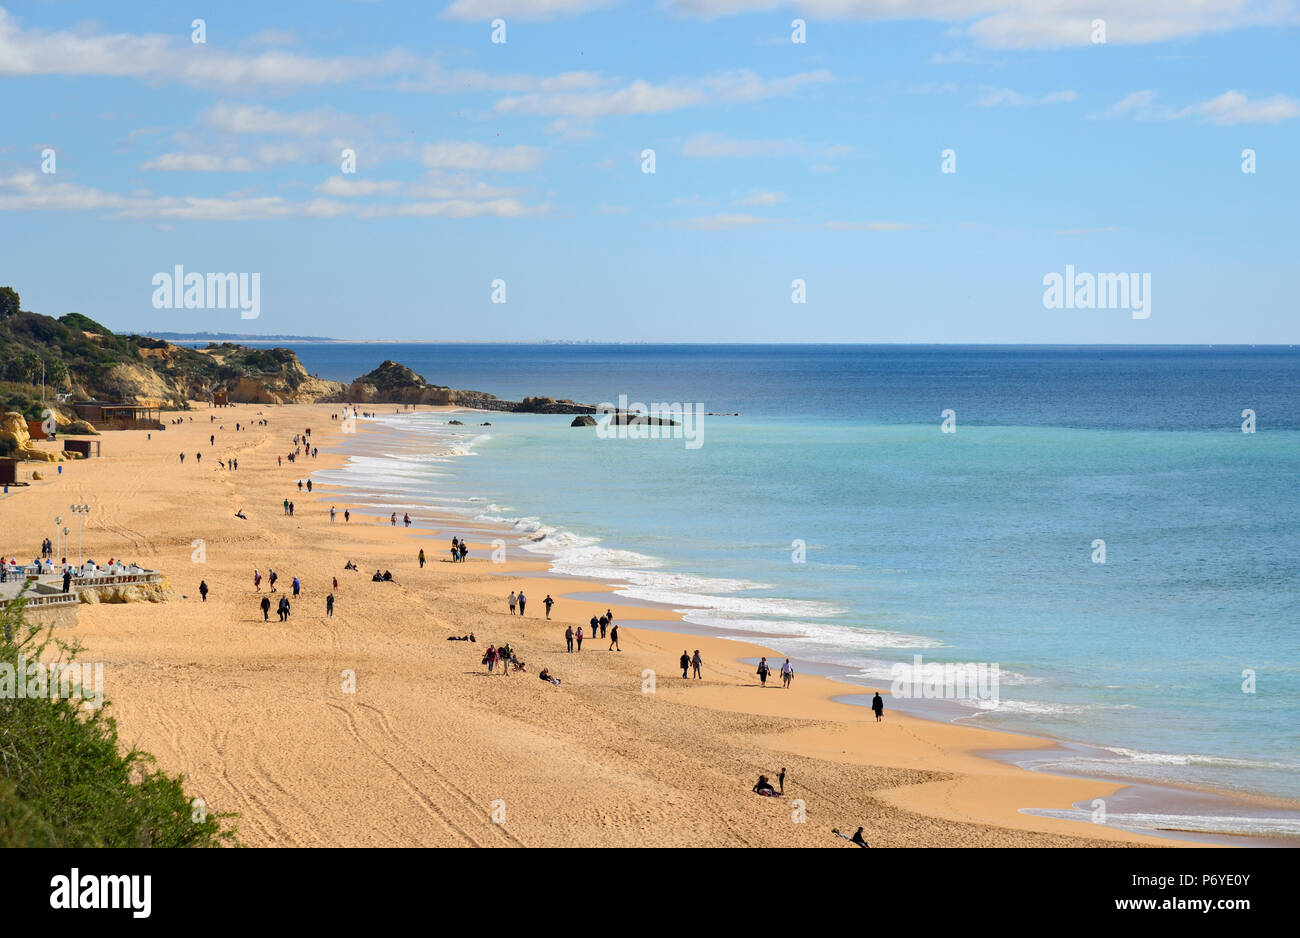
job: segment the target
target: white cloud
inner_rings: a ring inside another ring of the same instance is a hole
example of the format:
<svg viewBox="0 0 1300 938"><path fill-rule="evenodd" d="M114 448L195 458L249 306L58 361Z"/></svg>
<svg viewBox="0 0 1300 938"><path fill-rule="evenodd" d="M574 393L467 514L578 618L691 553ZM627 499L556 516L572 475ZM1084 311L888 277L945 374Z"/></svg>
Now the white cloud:
<svg viewBox="0 0 1300 938"><path fill-rule="evenodd" d="M786 201L787 197L785 193L777 191L750 190L737 204L748 207L765 206L774 206Z"/></svg>
<svg viewBox="0 0 1300 938"><path fill-rule="evenodd" d="M241 157L223 157L215 155L191 153L168 153L149 160L140 166L140 170L204 172L251 172L255 167L252 161Z"/></svg>
<svg viewBox="0 0 1300 938"><path fill-rule="evenodd" d="M1093 19L1106 20L1108 44L1141 44L1188 37L1257 25L1295 24L1297 14L1293 0L1066 0L911 0L905 3L897 0L667 0L669 8L683 15L710 18L742 13L790 9L819 20L879 20L918 19L957 24L956 31L968 33L985 46L1010 49L1047 48L1091 45Z"/></svg>
<svg viewBox="0 0 1300 938"><path fill-rule="evenodd" d="M500 112L592 120L608 116L661 113L692 107L736 101L756 101L793 92L805 87L832 81L831 72L823 69L772 80L764 79L749 70L741 70L691 81L656 85L644 80L637 80L621 87L568 91L543 91L503 98L496 102L495 109Z"/></svg>
<svg viewBox="0 0 1300 938"><path fill-rule="evenodd" d="M1250 100L1241 92L1229 91L1213 99L1185 110L1180 116L1199 116L1213 123L1229 125L1247 123L1275 123L1300 117L1300 101L1279 93L1269 98Z"/></svg>
<svg viewBox="0 0 1300 938"><path fill-rule="evenodd" d="M128 77L150 80L172 80L194 85L308 85L337 84L419 70L423 60L399 50L368 57L315 57L274 50L251 54L229 52L214 46L194 44L175 35L54 31L22 28L6 10L0 7L0 76L62 75Z"/></svg>
<svg viewBox="0 0 1300 938"><path fill-rule="evenodd" d="M756 225L771 224L774 220L748 214L722 214L702 216L691 219L686 223L687 227L699 230L708 230L712 231L751 227Z"/></svg>
<svg viewBox="0 0 1300 938"><path fill-rule="evenodd" d="M729 138L717 133L708 133L694 136L688 139L683 146L682 156L705 158L780 156L798 154L805 151L804 145L796 141L786 140L750 140Z"/></svg>
<svg viewBox="0 0 1300 938"><path fill-rule="evenodd" d="M365 122L353 116L339 113L327 108L307 111L289 112L273 110L259 105L242 105L219 102L202 114L202 120L214 129L235 134L268 134L288 136L313 137L331 133L340 134L356 132Z"/></svg>
<svg viewBox="0 0 1300 938"><path fill-rule="evenodd" d="M539 148L522 145L499 148L495 148L471 141L445 141L427 145L421 151L421 163L432 169L452 169L509 172L524 172L534 170L540 166L545 153Z"/></svg>
<svg viewBox="0 0 1300 938"><path fill-rule="evenodd" d="M1275 123L1300 117L1300 101L1280 93L1268 98L1251 100L1243 93L1231 90L1205 102L1180 109L1159 102L1159 94L1151 89L1131 93L1101 113L1089 116L1096 118L1129 118L1137 120L1172 120L1195 117L1211 123L1226 125L1253 123Z"/></svg>
<svg viewBox="0 0 1300 938"><path fill-rule="evenodd" d="M1044 104L1072 102L1078 99L1077 93L1071 90L1065 90L1053 92L1038 97L1026 96L1012 89L1006 88L992 88L985 91L976 104L981 107L1021 107Z"/></svg>
<svg viewBox="0 0 1300 938"><path fill-rule="evenodd" d="M157 196L148 193L114 194L74 183L50 181L50 177L35 172L0 177L0 211L107 211L114 217L209 221L227 221L300 217L325 218L348 216L371 218L398 216L438 217L460 219L489 216L511 218L542 214L549 210L548 205L531 206L512 198L473 199L457 198L387 204L347 203L323 197L299 203L279 196L257 196L234 194L223 197Z"/></svg>
<svg viewBox="0 0 1300 938"><path fill-rule="evenodd" d="M527 20L546 20L561 16L580 14L608 6L611 0L454 0L444 11L443 18L474 22L488 22L496 18Z"/></svg>
<svg viewBox="0 0 1300 938"><path fill-rule="evenodd" d="M1172 116L1171 110L1157 106L1158 91L1147 89L1130 93L1103 112L1089 116L1100 119L1129 117L1139 120L1166 119Z"/></svg>

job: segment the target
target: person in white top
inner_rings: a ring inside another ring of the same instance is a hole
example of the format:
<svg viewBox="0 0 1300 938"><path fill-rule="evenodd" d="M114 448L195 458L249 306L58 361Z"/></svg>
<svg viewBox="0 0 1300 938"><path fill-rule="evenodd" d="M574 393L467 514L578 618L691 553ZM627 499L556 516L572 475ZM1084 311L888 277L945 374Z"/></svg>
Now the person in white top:
<svg viewBox="0 0 1300 938"><path fill-rule="evenodd" d="M793 677L794 673L790 660L787 658L781 668L781 676L784 688L788 688Z"/></svg>

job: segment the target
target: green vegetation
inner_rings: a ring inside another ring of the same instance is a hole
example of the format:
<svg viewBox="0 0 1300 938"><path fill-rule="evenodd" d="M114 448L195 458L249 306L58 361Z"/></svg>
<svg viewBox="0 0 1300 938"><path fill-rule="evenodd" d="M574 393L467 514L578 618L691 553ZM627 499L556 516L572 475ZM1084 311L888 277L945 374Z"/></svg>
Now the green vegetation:
<svg viewBox="0 0 1300 938"><path fill-rule="evenodd" d="M121 365L154 372L171 391L161 402L166 407L183 408L187 399L202 398L243 378L278 380L296 390L305 375L292 350L283 348L257 349L226 343L212 343L202 352L146 336L119 335L82 313L72 312L57 318L21 310L20 296L10 287L0 287L0 396L7 408L29 413L35 406L35 420L40 416L40 386L43 365L47 399L55 399L57 392L69 392L77 399L101 398L114 401L124 396L123 381L112 373Z"/></svg>
<svg viewBox="0 0 1300 938"><path fill-rule="evenodd" d="M25 621L21 602L0 610L0 847L206 847L236 845L232 815L199 810L183 790L183 779L154 769L152 756L133 748L122 754L114 720L101 707L88 714L80 700L16 695L12 676L21 663L77 660L82 648L53 638L52 631Z"/></svg>

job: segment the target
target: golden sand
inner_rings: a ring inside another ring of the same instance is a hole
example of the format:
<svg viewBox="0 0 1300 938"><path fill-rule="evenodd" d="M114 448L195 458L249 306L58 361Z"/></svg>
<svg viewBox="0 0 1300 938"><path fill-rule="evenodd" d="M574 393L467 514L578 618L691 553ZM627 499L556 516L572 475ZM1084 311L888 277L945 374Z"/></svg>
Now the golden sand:
<svg viewBox="0 0 1300 938"><path fill-rule="evenodd" d="M105 690L124 742L152 753L213 811L238 811L240 840L247 845L851 846L829 832L863 827L872 847L1175 844L1091 824L1022 814L1022 808L1061 809L1113 793L1117 785L1030 772L975 755L978 751L1051 745L1046 741L908 717L890 709L878 725L869 711L830 698L863 689L808 675L761 689L744 658L782 659L775 650L724 639L620 627L621 654L589 639L580 654L565 653L563 630L612 605L618 619L675 618L671 612L566 599L564 594L609 591L600 583L508 575L545 570L545 565L443 562L453 529L394 526L362 508L343 523L344 502L330 491L298 492L296 481L342 462L337 405L241 406L216 410L198 404L182 426L103 434L103 458L66 463L61 477L42 464L46 480L0 498L0 552L28 559L73 502L90 504L83 553L101 563L112 557L163 570L175 590L169 604L82 605L77 629L61 632L84 642L83 660L104 662ZM297 574L304 587L287 623L262 621L253 568L277 570L282 593ZM527 664L527 674L489 675L480 661L487 645L508 640ZM785 798L761 798L750 791L759 773L773 777L788 768ZM306 426L321 457L276 465ZM705 680L682 680L676 661L682 650L699 648ZM527 617L509 616L505 595L522 584L530 597ZM339 580L334 618L324 616L332 577ZM541 599L549 592L557 601L551 622L544 621ZM563 681L558 688L536 679L543 665ZM392 570L394 583L371 583L375 568ZM236 473L217 466L233 455L241 465ZM474 631L478 644L445 640ZM206 604L198 599L201 578L211 589ZM295 501L295 516L283 515L282 499ZM422 546L430 562L422 571L415 560ZM233 430L264 417L270 426Z"/></svg>

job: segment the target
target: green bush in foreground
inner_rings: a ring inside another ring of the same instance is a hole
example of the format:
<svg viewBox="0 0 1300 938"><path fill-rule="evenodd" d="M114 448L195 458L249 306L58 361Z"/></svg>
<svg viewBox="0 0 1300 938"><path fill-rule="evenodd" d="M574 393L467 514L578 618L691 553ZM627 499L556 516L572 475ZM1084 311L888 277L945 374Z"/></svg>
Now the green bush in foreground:
<svg viewBox="0 0 1300 938"><path fill-rule="evenodd" d="M52 695L16 697L13 680L22 657L24 667L39 661L75 662L82 648L54 638L52 630L25 621L21 602L0 609L0 847L198 847L234 845L234 829L226 823L233 815L197 811L182 787L183 778L152 769L153 757L133 748L122 755L115 722L102 707L88 712L79 699L51 699Z"/></svg>

